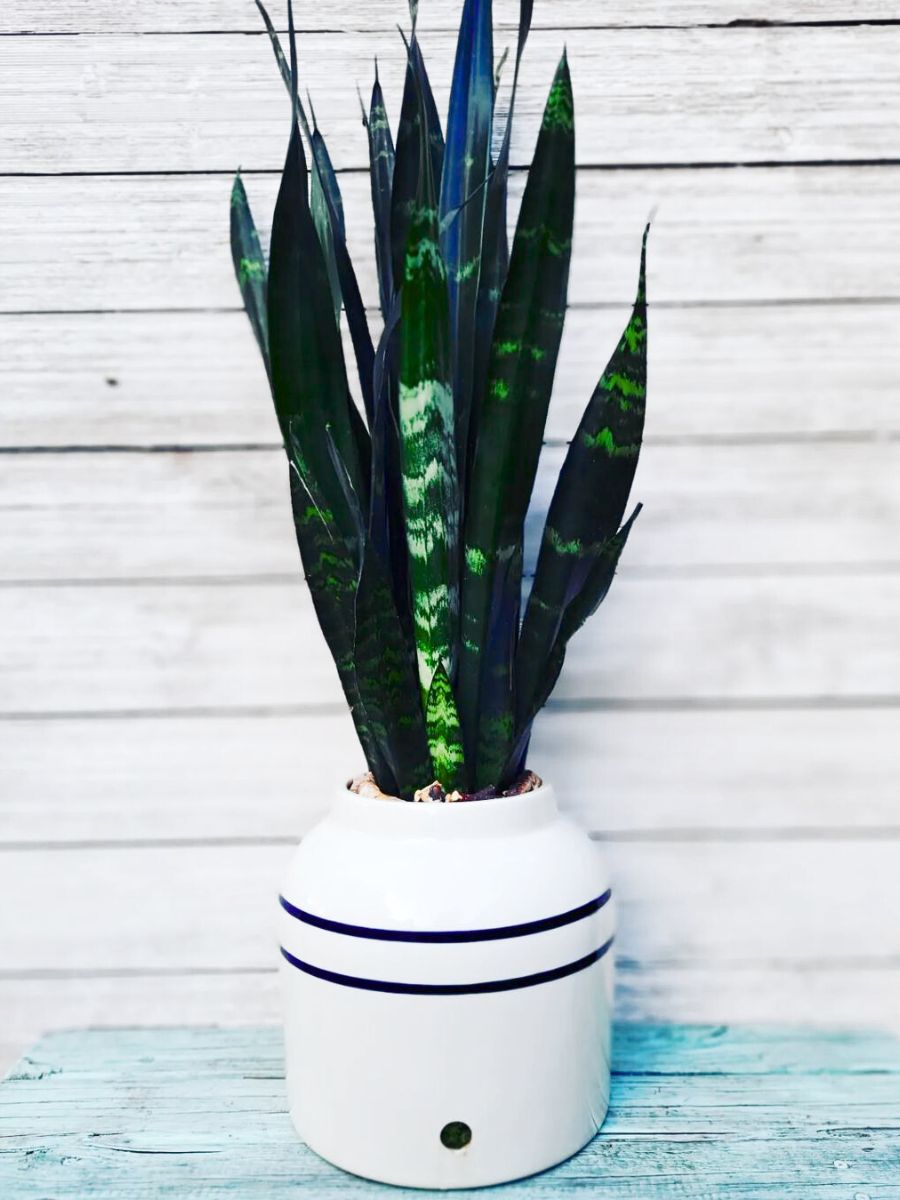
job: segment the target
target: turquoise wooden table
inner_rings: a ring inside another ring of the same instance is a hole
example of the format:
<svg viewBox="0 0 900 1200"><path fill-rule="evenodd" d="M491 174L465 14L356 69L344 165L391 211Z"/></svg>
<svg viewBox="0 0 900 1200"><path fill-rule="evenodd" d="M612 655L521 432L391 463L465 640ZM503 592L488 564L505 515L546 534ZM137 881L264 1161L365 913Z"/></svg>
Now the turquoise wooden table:
<svg viewBox="0 0 900 1200"><path fill-rule="evenodd" d="M551 1172L489 1192L542 1198L577 1192L605 1200L732 1197L789 1200L900 1200L900 1043L879 1033L827 1033L778 1028L664 1027L625 1024L616 1030L612 1105L604 1129L585 1150ZM295 1137L285 1110L280 1032L265 1030L171 1029L62 1032L45 1037L0 1086L0 1199L9 1200L151 1200L177 1196L181 1200L267 1200L278 1197L401 1195L401 1190L366 1183L324 1164Z"/></svg>

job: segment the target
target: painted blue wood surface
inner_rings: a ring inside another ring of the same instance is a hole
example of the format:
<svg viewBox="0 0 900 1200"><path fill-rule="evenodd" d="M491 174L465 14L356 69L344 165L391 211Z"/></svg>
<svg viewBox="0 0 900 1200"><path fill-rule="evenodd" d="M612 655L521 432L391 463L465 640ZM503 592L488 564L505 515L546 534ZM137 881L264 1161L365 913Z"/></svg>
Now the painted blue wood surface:
<svg viewBox="0 0 900 1200"><path fill-rule="evenodd" d="M625 1026L616 1030L612 1107L602 1132L582 1153L550 1172L491 1192L545 1198L573 1190L602 1200L735 1197L793 1200L900 1200L900 1042L875 1032L841 1033L773 1028ZM286 1115L280 1033L277 1029L144 1029L64 1032L45 1037L0 1086L0 1197L4 1200L159 1200L163 1198L254 1200L293 1196L399 1196L400 1190L366 1183L325 1164L297 1139Z"/></svg>

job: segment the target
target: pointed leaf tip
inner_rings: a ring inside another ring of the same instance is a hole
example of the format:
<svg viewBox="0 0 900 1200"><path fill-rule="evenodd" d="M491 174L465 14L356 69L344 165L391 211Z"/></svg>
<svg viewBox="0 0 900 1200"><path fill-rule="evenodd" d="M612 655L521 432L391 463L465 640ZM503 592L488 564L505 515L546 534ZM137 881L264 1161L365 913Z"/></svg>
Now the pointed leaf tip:
<svg viewBox="0 0 900 1200"><path fill-rule="evenodd" d="M558 65L545 107L542 125L545 129L558 128L574 133L574 99L570 72L565 51Z"/></svg>

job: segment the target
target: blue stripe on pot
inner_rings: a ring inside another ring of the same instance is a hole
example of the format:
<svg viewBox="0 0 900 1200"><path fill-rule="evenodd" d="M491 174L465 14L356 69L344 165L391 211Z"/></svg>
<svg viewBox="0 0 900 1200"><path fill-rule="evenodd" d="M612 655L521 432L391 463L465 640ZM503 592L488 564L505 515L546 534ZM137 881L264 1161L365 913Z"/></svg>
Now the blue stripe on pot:
<svg viewBox="0 0 900 1200"><path fill-rule="evenodd" d="M594 952L563 966L515 978L464 984L420 984L367 979L326 970L301 960L281 946L281 953L287 962L299 970L316 978L343 986L365 990L398 994L443 996L492 993L520 989L558 980L577 973L589 967L606 955L615 940L611 937Z"/></svg>
<svg viewBox="0 0 900 1200"><path fill-rule="evenodd" d="M581 920L597 912L607 904L611 897L611 890L607 889L603 894L578 907L550 917L524 923L485 929L456 931L409 931L382 929L345 923L318 916L293 905L283 896L279 896L280 905L289 915L306 924L331 932L361 938L399 942L438 943L460 943L486 941L520 937L552 930Z"/></svg>

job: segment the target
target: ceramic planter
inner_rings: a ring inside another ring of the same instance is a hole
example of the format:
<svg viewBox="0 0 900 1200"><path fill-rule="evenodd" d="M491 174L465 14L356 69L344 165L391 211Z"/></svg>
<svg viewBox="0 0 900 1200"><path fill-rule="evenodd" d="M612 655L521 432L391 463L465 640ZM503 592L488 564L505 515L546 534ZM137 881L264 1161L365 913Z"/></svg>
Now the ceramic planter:
<svg viewBox="0 0 900 1200"><path fill-rule="evenodd" d="M328 815L303 841L291 863L281 896L280 933L285 1010L288 1090L292 1120L301 1136L318 1154L350 1172L392 1184L440 1189L500 1183L542 1170L572 1155L596 1134L608 1105L613 918L608 879L598 849L578 827L560 814L550 786L525 795L459 804L417 804L365 798L341 789Z"/></svg>

